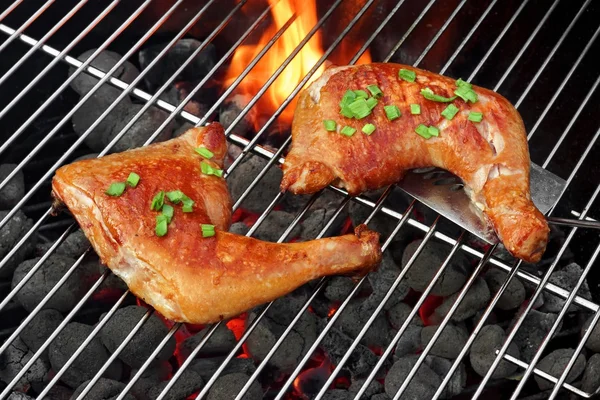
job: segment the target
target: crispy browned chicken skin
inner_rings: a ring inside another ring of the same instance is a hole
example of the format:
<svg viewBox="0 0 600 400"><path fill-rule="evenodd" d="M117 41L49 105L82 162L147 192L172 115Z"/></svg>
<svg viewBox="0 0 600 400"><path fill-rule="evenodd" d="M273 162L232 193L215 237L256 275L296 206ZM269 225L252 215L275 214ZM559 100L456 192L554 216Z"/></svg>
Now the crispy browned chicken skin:
<svg viewBox="0 0 600 400"><path fill-rule="evenodd" d="M205 128L194 128L177 138L169 141L96 159L81 161L60 168L53 179L53 195L69 208L104 263L127 283L131 291L171 320L198 324L214 322L232 316L288 293L304 283L321 276L336 274L365 274L380 261L379 235L359 225L354 234L300 243L281 244L269 243L225 232L230 227L231 203L225 180L216 176L203 174L200 167L202 157L193 150L202 145L214 153L210 163L215 168L222 168L226 147L223 129L219 124L212 124ZM192 213L183 213L181 205L174 205L175 212L166 235L159 238L155 232L157 211L151 211L151 202L157 192L180 190L195 202ZM105 192L112 182L125 182L130 172L136 172L141 178L136 188L128 187L120 197L108 196ZM213 224L217 228L215 237L203 237L201 224Z"/></svg>
<svg viewBox="0 0 600 400"><path fill-rule="evenodd" d="M296 194L313 193L330 184L347 189L353 195L399 181L408 169L435 166L448 170L461 178L467 187L469 196L491 221L500 239L508 250L517 257L529 262L538 262L546 248L549 230L546 220L530 199L529 180L530 161L524 125L518 112L503 96L484 88L473 86L479 100L473 104L458 98L451 103L461 109L452 120L445 119L441 114L448 104L425 99L420 91L428 86L437 95L452 97L457 86L455 80L436 74L404 65L375 64L331 68L301 93L295 114L292 129L292 146L283 166L284 176L280 187ZM343 117L340 113L340 102L346 90L366 89L368 85L378 85L383 94L372 114L360 120ZM427 140L415 133L415 128L420 124L439 127L439 136ZM397 105L403 115L399 118L390 122L383 109L383 105ZM416 72L416 82L408 82L399 78L400 68ZM327 132L324 127L323 120L335 120L338 125L338 132ZM468 120L469 111L482 112L484 116L479 124ZM368 137L360 130L367 122L376 125L376 131ZM350 137L340 134L339 129L345 125L355 128L357 133ZM410 104L419 104L422 112L418 115L411 115Z"/></svg>

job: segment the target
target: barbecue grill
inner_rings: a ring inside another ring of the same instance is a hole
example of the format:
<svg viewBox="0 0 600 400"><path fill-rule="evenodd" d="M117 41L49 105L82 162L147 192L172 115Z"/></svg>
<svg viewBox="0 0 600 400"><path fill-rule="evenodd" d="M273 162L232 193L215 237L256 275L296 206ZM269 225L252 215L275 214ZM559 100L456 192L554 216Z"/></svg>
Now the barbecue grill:
<svg viewBox="0 0 600 400"><path fill-rule="evenodd" d="M594 155L598 150L599 74L593 56L599 52L600 6L593 1L342 0L315 2L314 10L300 6L278 24L275 11L293 1L221 1L149 0L132 2L18 1L0 7L0 90L0 164L14 164L0 171L0 240L0 337L0 399L9 398L99 398L313 398L317 399L482 398L591 398L599 391L596 323L600 318L600 276L593 269L600 251L597 231L568 226L554 229L548 251L539 265L528 265L509 257L501 246L484 244L393 187L352 198L334 186L308 197L283 195L272 186L290 143L288 114L299 91L329 63L351 64L367 60L409 64L494 89L516 105L526 124L532 161L567 180L567 186L551 215L591 220L597 218L600 165ZM167 321L134 297L107 269L101 269L71 217L51 215L50 180L57 167L83 156L102 156L127 145L140 146L173 136L177 130L215 120L224 123L231 150L226 173L235 201L236 231L280 242L335 235L362 221L382 232L385 267L355 282L348 278L326 278L313 282L284 298L227 321L201 328ZM321 51L294 83L286 73L318 38ZM291 47L278 47L303 18L314 11L314 17ZM273 110L264 106L264 100L284 77L287 91ZM464 267L459 285L449 293L438 293L460 264ZM414 284L416 269L427 267L430 275L419 289ZM503 306L517 285L523 296L515 305ZM264 66L277 49L277 61L265 75ZM109 119L113 130L109 138L99 138ZM483 371L477 368L477 354L487 361ZM239 61L240 51L252 47L254 52ZM399 351L416 336L416 345L405 352ZM483 336L492 344L481 353ZM391 319L399 309L406 310L402 318ZM259 84L239 90L249 80Z"/></svg>

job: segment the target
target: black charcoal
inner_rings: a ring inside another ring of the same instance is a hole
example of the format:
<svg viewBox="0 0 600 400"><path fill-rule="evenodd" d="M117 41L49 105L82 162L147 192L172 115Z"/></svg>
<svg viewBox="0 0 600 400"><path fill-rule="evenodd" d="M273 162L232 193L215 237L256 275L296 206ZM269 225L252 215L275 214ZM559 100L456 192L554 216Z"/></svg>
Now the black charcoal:
<svg viewBox="0 0 600 400"><path fill-rule="evenodd" d="M45 309L38 312L29 323L24 328L20 333L20 337L33 353L40 349L44 343L61 323L64 319L61 313L53 309ZM48 362L48 348L41 355L44 360Z"/></svg>
<svg viewBox="0 0 600 400"><path fill-rule="evenodd" d="M371 396L370 400L392 400L392 397L389 396L385 393L378 393L380 394L376 394L372 396Z"/></svg>
<svg viewBox="0 0 600 400"><path fill-rule="evenodd" d="M250 228L243 222L237 222L233 224L232 224L229 230L229 232L240 235L246 235Z"/></svg>
<svg viewBox="0 0 600 400"><path fill-rule="evenodd" d="M421 340L421 332L423 328L422 326L414 325L409 325L400 338L396 345L394 355L395 360L405 356L414 354L418 350L422 347Z"/></svg>
<svg viewBox="0 0 600 400"><path fill-rule="evenodd" d="M60 377L61 381L73 388L77 387L87 380L92 379L109 358L109 353L96 336L83 350L75 360ZM76 322L72 322L66 325L49 347L49 357L52 368L56 371L60 370L73 355L79 347L91 334L94 327ZM122 372L122 364L117 360L107 368L103 375L110 379L120 379Z"/></svg>
<svg viewBox="0 0 600 400"><path fill-rule="evenodd" d="M329 222L331 218L335 215L336 210L333 206L332 208L321 208L308 211L307 214L302 223L302 233L299 238L303 241L306 241L315 239ZM328 237L339 231L342 226L345 214L343 211L340 216L337 217L335 221L324 234L323 237Z"/></svg>
<svg viewBox="0 0 600 400"><path fill-rule="evenodd" d="M434 240L429 240L407 273L406 279L411 288L419 292L423 292L431 282L438 270L443 264L451 249L449 245L443 244ZM469 275L469 264L467 259L462 253L458 252L452 257L451 261L433 287L431 294L439 296L448 296L456 292L461 289ZM405 250L402 259L403 269L410 259L415 253L422 240L416 240L409 244Z"/></svg>
<svg viewBox="0 0 600 400"><path fill-rule="evenodd" d="M197 354L197 357L210 357L227 354L234 348L236 341L234 334L225 324L221 324L213 333ZM189 356L192 351L198 346L210 329L207 327L196 334L184 340L179 346L179 355L185 359Z"/></svg>
<svg viewBox="0 0 600 400"><path fill-rule="evenodd" d="M568 291L572 291L583 273L583 269L576 263L572 263L561 269L552 273L549 279L550 282ZM560 313L566 302L566 299L547 292L544 295L544 303L540 310L546 312ZM587 281L584 281L577 294L585 299L592 300L591 293ZM569 312L574 312L579 308L572 303L569 308Z"/></svg>
<svg viewBox="0 0 600 400"><path fill-rule="evenodd" d="M432 398L442 381L436 372L425 363L422 363L404 392L399 399L427 399ZM408 375L415 365L418 358L417 356L406 356L396 361L386 376L384 385L386 394L392 398L396 395L400 388L404 383Z"/></svg>
<svg viewBox="0 0 600 400"><path fill-rule="evenodd" d="M585 345L589 349L595 352L600 353L600 323L597 323L594 327ZM586 321L583 326L581 332L582 337L589 328L592 322L594 316L592 314Z"/></svg>
<svg viewBox="0 0 600 400"><path fill-rule="evenodd" d="M537 365L537 368L557 378L562 374L574 353L574 349L557 349L541 359ZM586 365L586 360L583 354L579 354L573 366L566 377L566 383L571 383L583 373ZM535 380L537 383L540 390L548 390L553 388L554 384L546 380L539 376L535 375Z"/></svg>
<svg viewBox="0 0 600 400"><path fill-rule="evenodd" d="M160 59L146 74L144 78L146 82L151 89L155 89L165 83L188 59L196 51L202 46L201 42L192 38L185 38L177 41ZM216 62L216 51L213 44L207 43L204 47L184 69L177 76L175 81L180 81L197 82L204 78L214 66ZM141 68L145 70L149 65L159 54L166 46L167 43L147 46L138 53L138 57Z"/></svg>
<svg viewBox="0 0 600 400"><path fill-rule="evenodd" d="M22 170L19 170L14 176L0 191L0 210L8 210L15 206L20 201L24 195L25 191L24 176ZM12 173L17 166L16 164L0 164L0 183L6 179L10 173Z"/></svg>
<svg viewBox="0 0 600 400"><path fill-rule="evenodd" d="M194 127L194 125L190 123L186 122L184 122L177 128L173 131L172 137L175 138L180 136L190 129Z"/></svg>
<svg viewBox="0 0 600 400"><path fill-rule="evenodd" d="M8 222L0 231L0 261L2 261L9 252L11 252L16 245L33 226L33 221L27 217L21 210L18 210ZM0 278L10 277L21 262L30 255L35 247L35 234L33 234L15 253L0 269ZM4 219L9 211L0 211L0 221Z"/></svg>
<svg viewBox="0 0 600 400"><path fill-rule="evenodd" d="M595 392L600 386L600 354L596 353L591 356L587 362L581 383L581 389L586 392L589 393Z"/></svg>
<svg viewBox="0 0 600 400"><path fill-rule="evenodd" d="M178 379L177 381L170 389L163 398L166 400L176 400L185 399L196 391L201 390L204 386L204 382L199 374L192 370L185 370ZM156 399L169 383L170 382L166 381L160 383L148 391L149 399Z"/></svg>
<svg viewBox="0 0 600 400"><path fill-rule="evenodd" d="M53 288L56 284L75 263L74 259L56 254L52 254L40 267L26 283L16 295L17 300L23 308L31 312ZM76 268L66 281L49 300L44 307L54 309L63 312L69 312L77 303L82 297L89 287L89 283L85 282L83 271L79 268ZM12 286L14 288L36 264L41 258L35 258L23 262L18 266L13 275Z"/></svg>
<svg viewBox="0 0 600 400"><path fill-rule="evenodd" d="M513 277L505 290L498 300L496 307L502 310L511 310L519 307L524 302L526 293L523 285L518 277ZM508 276L508 274L498 269L491 269L485 274L484 278L493 297L505 282Z"/></svg>
<svg viewBox="0 0 600 400"><path fill-rule="evenodd" d="M104 72L107 72L118 63L122 56L117 53L107 50L103 50L91 61L90 65ZM85 72L80 72L71 82L71 88L82 96L86 94L98 83L99 79ZM135 66L126 60L111 76L130 84L140 73ZM115 98L121 93L120 89L115 88L105 83L99 91L111 94ZM85 62L97 49L94 48L87 51L78 56L79 61ZM69 73L69 77L75 72L76 68L70 66Z"/></svg>
<svg viewBox="0 0 600 400"><path fill-rule="evenodd" d="M295 290L291 293L275 300L266 314L279 324L286 325L290 324L296 315L306 303L309 297L312 292L307 284Z"/></svg>
<svg viewBox="0 0 600 400"><path fill-rule="evenodd" d="M452 316L451 320L458 322L463 321L468 318L473 316L481 309L485 307L490 299L490 291L484 279L477 278L462 300ZM441 305L437 307L434 313L436 318L441 321L455 303L460 293L455 293L444 300L444 301Z"/></svg>
<svg viewBox="0 0 600 400"><path fill-rule="evenodd" d="M67 387L60 384L56 384L48 391L47 398L51 400L70 400L74 392L72 389Z"/></svg>
<svg viewBox="0 0 600 400"><path fill-rule="evenodd" d="M369 228L380 233L382 237L388 237L392 232L397 223L396 220L382 213L376 213L369 223ZM357 202L351 201L348 207L349 216L354 226L364 223L367 218L372 214L373 210L371 207L363 205ZM394 190L388 195L387 199L384 203L385 206L393 205L393 209L402 210L402 213L408 206L410 202L406 200L410 197L399 190ZM366 192L361 195L374 202L378 201L385 190L385 188ZM402 237L410 230L402 229L396 237ZM414 234L411 231L410 235Z"/></svg>
<svg viewBox="0 0 600 400"><path fill-rule="evenodd" d="M87 255L83 261L81 267L94 282L97 279L109 269L99 261L99 257L94 253ZM113 273L109 273L105 280L101 283L99 290L108 289L115 289L123 292L129 289L124 281Z"/></svg>
<svg viewBox="0 0 600 400"><path fill-rule="evenodd" d="M7 400L33 400L33 398L29 396L22 392L16 391L12 393L11 393Z"/></svg>
<svg viewBox="0 0 600 400"><path fill-rule="evenodd" d="M73 160L73 162L85 160L98 158L99 154L100 153L91 153L79 157Z"/></svg>
<svg viewBox="0 0 600 400"><path fill-rule="evenodd" d="M258 239L270 242L277 242L282 235L295 219L294 215L285 211L273 210L266 217L256 230L254 236ZM301 232L301 226L298 224L295 226L287 237L287 241L298 237Z"/></svg>
<svg viewBox="0 0 600 400"><path fill-rule="evenodd" d="M320 210L327 210L328 214L331 210L336 210L343 200L342 196L332 190L324 190L317 198L305 216L305 220L309 218L314 213ZM314 195L310 194L306 195L286 193L283 200L284 208L293 212L297 212L303 209ZM340 214L340 219L343 220L348 216L347 211L342 211Z"/></svg>
<svg viewBox="0 0 600 400"><path fill-rule="evenodd" d="M260 184L260 190L253 190L243 201L241 205L244 209L256 213L262 213L267 207L269 203L280 191L280 183L282 176L282 171L275 166L271 166L266 173L261 179ZM227 182L234 202L238 200L251 183L263 169L266 165L267 161L259 156L248 154L244 159L232 172L229 176Z"/></svg>
<svg viewBox="0 0 600 400"><path fill-rule="evenodd" d="M461 350L465 345L468 338L468 334L465 329L462 328L449 323L449 324L445 326L442 332L431 349L430 354L450 359L455 359L459 354ZM421 332L421 340L423 347L426 347L439 327L438 325L431 325L423 328Z"/></svg>
<svg viewBox="0 0 600 400"><path fill-rule="evenodd" d="M209 392L208 396L208 400L234 400L236 397L249 379L248 375L241 373L234 373L219 377L214 383ZM263 399L263 392L259 382L253 381L243 398L245 400Z"/></svg>
<svg viewBox="0 0 600 400"><path fill-rule="evenodd" d="M353 397L349 391L341 389L331 389L326 391L321 399L326 400L349 400L353 398Z"/></svg>
<svg viewBox="0 0 600 400"><path fill-rule="evenodd" d="M374 311L365 312L363 309L363 302L359 300L349 302L345 309L337 312L341 313L336 322L335 326L341 331L353 339L357 337L360 332L366 324ZM391 327L385 315L381 312L373 321L371 325L361 340L361 343L370 347L385 347L390 343L392 336L392 332Z"/></svg>
<svg viewBox="0 0 600 400"><path fill-rule="evenodd" d="M345 300L349 294L354 288L356 284L354 280L350 277L338 276L333 276L327 283L327 285L324 291L324 296L331 301L337 302L341 302Z"/></svg>
<svg viewBox="0 0 600 400"><path fill-rule="evenodd" d="M189 367L200 375L204 381L208 381L224 361L225 357L216 357L212 358L201 358L195 359L191 362ZM253 360L248 358L232 358L223 370L222 375L237 373L241 373L250 376L257 370Z"/></svg>
<svg viewBox="0 0 600 400"><path fill-rule="evenodd" d="M348 371L356 378L364 377L369 374L379 359L369 348L361 344L359 344L352 353L342 369ZM325 352L336 366L344 356L354 340L349 337L335 328L331 328L327 333L323 339L321 345Z"/></svg>
<svg viewBox="0 0 600 400"><path fill-rule="evenodd" d="M89 241L81 229L78 229L67 236L67 238L60 244L56 250L56 253L59 254L76 259L80 257L83 253L86 250L91 246Z"/></svg>
<svg viewBox="0 0 600 400"><path fill-rule="evenodd" d="M369 384L363 394L362 398L368 399L372 397L372 396L376 394L383 393L384 389L383 385L376 380L374 378ZM348 390L354 396L361 390L363 386L367 379L354 379L351 384Z"/></svg>
<svg viewBox="0 0 600 400"><path fill-rule="evenodd" d="M388 318L392 326L396 329L400 329L412 311L412 308L406 304L402 302L398 303L388 310ZM423 324L417 313L411 321L410 325L422 326Z"/></svg>
<svg viewBox="0 0 600 400"><path fill-rule="evenodd" d="M30 361L34 354L18 336L6 349L0 356L0 381L10 382L22 371L24 366ZM43 382L49 370L49 364L38 358L12 388L19 391L26 391L32 385Z"/></svg>
<svg viewBox="0 0 600 400"><path fill-rule="evenodd" d="M88 400L112 400L117 398L125 388L125 384L115 380L110 379L100 378L94 385L90 391L86 394L85 399ZM83 391L92 380L87 380L77 387L70 400L75 400ZM129 393L123 398L126 400L137 400Z"/></svg>
<svg viewBox="0 0 600 400"><path fill-rule="evenodd" d="M252 99L252 95L248 94L235 93L235 92L227 98L221 106L219 112L219 121L224 128L239 136L245 136L249 133L254 131L254 125L251 121L256 121L259 117L258 107L252 107L232 128L232 125L242 111Z"/></svg>
<svg viewBox="0 0 600 400"><path fill-rule="evenodd" d="M521 326L514 337L513 342L517 345L522 360L526 362L530 362L536 353L539 346L542 342L556 320L558 315L551 313L543 313L532 309L525 318ZM516 321L516 316L511 323L508 329L511 330ZM562 325L562 321L561 323L556 332L560 331Z"/></svg>
<svg viewBox="0 0 600 400"><path fill-rule="evenodd" d="M119 353L119 358L128 365L134 368L140 368L168 333L168 329L156 314L152 314L146 321L131 340L127 346ZM116 311L103 328L101 332L101 339L103 343L109 351L114 352L119 345L123 342L125 338L134 328L148 310L146 308L137 306L127 306ZM166 360L173 354L175 347L175 340L172 335L157 356L157 360Z"/></svg>
<svg viewBox="0 0 600 400"><path fill-rule="evenodd" d="M441 396L442 399L449 399L461 393L466 385L467 376L466 369L463 363L460 363L458 367L448 382ZM444 358L435 356L426 356L425 362L433 371L437 373L441 380L443 381L450 370L453 362Z"/></svg>
<svg viewBox="0 0 600 400"><path fill-rule="evenodd" d="M368 279L374 292L363 302L362 309L365 314L370 314L376 309L383 300L389 290L395 283L401 271L400 267L394 260L389 252L384 252L381 262L377 269L368 275ZM406 279L402 279L385 305L383 309L388 310L406 297L410 290Z"/></svg>
<svg viewBox="0 0 600 400"><path fill-rule="evenodd" d="M504 330L499 325L489 325L483 327L477 336L472 345L469 356L471 365L477 374L484 377L493 363L496 357L496 350L499 350L504 344L506 337ZM517 370L518 366L506 360L501 360L491 377L493 379L505 378L511 375ZM516 344L512 341L507 350L507 354L519 359L520 353Z"/></svg>

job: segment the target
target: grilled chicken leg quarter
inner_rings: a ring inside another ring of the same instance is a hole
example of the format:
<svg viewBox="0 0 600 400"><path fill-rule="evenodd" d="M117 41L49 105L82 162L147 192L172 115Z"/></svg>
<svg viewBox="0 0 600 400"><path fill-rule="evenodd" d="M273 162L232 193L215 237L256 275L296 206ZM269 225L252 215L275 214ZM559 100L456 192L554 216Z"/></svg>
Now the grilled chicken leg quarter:
<svg viewBox="0 0 600 400"><path fill-rule="evenodd" d="M231 202L226 183L219 173L227 149L223 129L219 124L212 124L205 128L195 128L169 141L92 160L79 161L59 169L53 179L52 185L54 198L66 205L75 217L101 259L112 271L126 282L131 291L171 320L200 324L213 322L235 315L286 294L303 284L320 276L336 274L366 273L380 261L379 235L363 226L357 227L354 234L299 243L283 244L270 243L228 233L231 217ZM140 177L138 184L127 185L122 193L106 194L112 183L125 183L132 171ZM172 219L159 227L160 215L169 214L169 207L173 207ZM165 192L162 209L158 212L160 196L156 197L161 191ZM190 200L194 202L191 210L183 208ZM215 225L214 237L208 225ZM198 147L208 150L197 154ZM186 196L183 201L178 191Z"/></svg>
<svg viewBox="0 0 600 400"><path fill-rule="evenodd" d="M490 220L503 244L515 256L529 262L538 262L546 248L549 231L545 218L535 206L530 198L529 179L530 160L524 125L517 111L505 98L494 92L475 86L471 88L477 96L476 102L467 102L460 97L451 100L458 87L456 80L401 64L375 64L336 67L326 70L322 76L301 93L292 125L292 146L283 166L284 176L280 188L299 194L313 193L330 184L344 188L353 195L399 181L408 169L432 166L446 169L462 179L472 200ZM368 85L377 85L382 94L372 112L365 117L341 116L341 101L348 90L362 90L368 95ZM402 115L391 121L386 113L384 105L396 105ZM422 124L421 129L433 127L438 129L438 136L420 135L414 130ZM450 103L457 108L457 112L450 120L441 114ZM478 123L468 119L471 112L482 113L483 118ZM323 121L336 121L337 129L328 132ZM369 135L361 131L366 124L373 124L376 130ZM422 93L423 89L443 98L429 99ZM411 104L420 106L420 114L411 114ZM347 137L341 129L345 126L357 129L353 135L351 129L346 131ZM406 80L400 77L400 70L410 78ZM414 73L414 81L409 77Z"/></svg>

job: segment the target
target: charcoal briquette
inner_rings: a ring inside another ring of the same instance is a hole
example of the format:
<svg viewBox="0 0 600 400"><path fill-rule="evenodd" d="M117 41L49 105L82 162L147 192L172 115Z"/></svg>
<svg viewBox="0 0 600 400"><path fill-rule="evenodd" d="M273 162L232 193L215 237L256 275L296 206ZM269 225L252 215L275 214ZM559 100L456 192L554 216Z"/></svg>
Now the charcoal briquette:
<svg viewBox="0 0 600 400"><path fill-rule="evenodd" d="M549 281L554 284L568 291L572 291L583 273L583 269L576 263L572 263L557 271L554 271L550 276ZM544 303L540 310L546 312L560 313L566 302L566 299L555 295L547 291L544 295ZM584 281L577 294L585 299L592 300L590 290L587 281ZM572 303L569 308L569 312L574 312L579 308Z"/></svg>
<svg viewBox="0 0 600 400"><path fill-rule="evenodd" d="M254 233L254 237L261 240L271 242L277 242L282 235L295 219L294 215L285 211L273 210L265 218ZM302 230L301 225L297 224L292 230L287 237L287 241L298 237Z"/></svg>
<svg viewBox="0 0 600 400"><path fill-rule="evenodd" d="M537 368L556 378L558 378L562 374L574 353L574 349L557 349L541 359L537 365ZM566 383L573 383L583 372L586 365L586 360L583 354L579 354L573 366L566 377ZM535 375L534 377L540 390L548 390L553 388L554 384L539 376Z"/></svg>
<svg viewBox="0 0 600 400"><path fill-rule="evenodd" d="M234 400L249 379L248 375L241 373L234 373L219 377L214 383L209 392L208 396L208 400ZM253 381L243 398L245 400L263 399L263 392L260 385L257 381Z"/></svg>
<svg viewBox="0 0 600 400"><path fill-rule="evenodd" d="M361 398L367 399L371 399L373 395L385 392L382 384L373 378L369 384L366 389ZM353 396L353 397L361 390L363 386L367 379L354 379L351 384L348 390Z"/></svg>
<svg viewBox="0 0 600 400"><path fill-rule="evenodd" d="M70 400L74 392L72 389L57 383L57 384L53 385L48 392L47 398L53 400Z"/></svg>
<svg viewBox="0 0 600 400"><path fill-rule="evenodd" d="M496 357L496 351L502 347L506 339L506 335L503 329L497 325L488 325L483 327L477 336L472 345L469 356L471 365L477 374L484 377L493 363ZM518 366L506 360L501 360L491 376L492 379L496 379L505 378L511 375L517 370ZM519 359L520 353L518 348L514 341L509 346L506 353Z"/></svg>
<svg viewBox="0 0 600 400"><path fill-rule="evenodd" d="M0 191L0 210L8 210L15 206L23 197L25 192L24 176L22 170L19 170L15 175ZM13 172L17 166L16 164L0 164L0 183L4 181L7 178L9 174Z"/></svg>
<svg viewBox="0 0 600 400"><path fill-rule="evenodd" d="M448 382L443 391L441 397L443 399L449 399L460 394L466 386L467 376L466 368L463 363L460 363L458 367ZM447 359L433 355L434 356L427 356L424 361L440 378L443 381L449 372L453 362Z"/></svg>
<svg viewBox="0 0 600 400"><path fill-rule="evenodd" d="M523 285L518 277L513 277L505 290L498 300L496 307L502 310L511 310L519 307L524 302L526 293ZM485 274L484 278L492 296L496 294L501 287L505 282L509 274L498 269L491 269Z"/></svg>
<svg viewBox="0 0 600 400"><path fill-rule="evenodd" d="M343 389L330 389L325 392L321 399L326 400L349 400L353 398L352 394L348 391Z"/></svg>
<svg viewBox="0 0 600 400"><path fill-rule="evenodd" d="M517 346L519 350L521 359L526 362L530 362L536 353L538 348L556 320L558 315L551 313L545 313L535 310L531 310L527 315L514 337L513 341ZM508 330L511 330L516 322L518 314L510 324ZM562 321L556 331L559 332L562 326Z"/></svg>
<svg viewBox="0 0 600 400"><path fill-rule="evenodd" d="M302 233L300 236L301 241L306 241L315 239L329 222L336 212L336 208L332 207L330 208L321 208L309 210L301 225L302 225ZM324 234L323 237L329 237L340 230L347 214L347 213L342 212Z"/></svg>
<svg viewBox="0 0 600 400"><path fill-rule="evenodd" d="M16 295L17 300L23 308L31 312L64 276L68 270L72 267L75 262L72 258L56 254L52 254L46 260L26 283ZM75 269L66 281L49 300L44 307L54 309L63 312L69 312L81 299L84 294L89 288L90 283L85 281L83 271L76 267ZM13 275L12 286L14 288L36 264L41 258L35 258L23 262L18 266Z"/></svg>
<svg viewBox="0 0 600 400"><path fill-rule="evenodd" d="M230 226L229 231L231 233L244 236L246 235L250 228L243 222L236 222Z"/></svg>
<svg viewBox="0 0 600 400"><path fill-rule="evenodd" d="M410 287L419 292L423 292L431 282L438 270L443 264L451 249L449 245L443 244L433 239L429 240L408 271L406 277L406 279ZM469 264L467 258L461 253L457 251L433 287L430 294L440 296L449 296L461 289L469 275ZM402 266L405 267L408 262L415 253L422 241L423 240L419 239L410 243L405 250L402 259Z"/></svg>
<svg viewBox="0 0 600 400"><path fill-rule="evenodd" d="M197 391L202 389L205 383L201 376L193 370L186 369L180 376L174 385L170 389L163 398L166 400L176 400L185 399ZM149 390L148 397L155 400L168 384L170 382L166 381L160 383Z"/></svg>
<svg viewBox="0 0 600 400"><path fill-rule="evenodd" d="M367 323L373 312L363 312L363 302L360 300L356 300L349 303L344 310L339 310L340 315L337 320L335 326L341 331L353 339L357 337L360 332ZM390 343L392 335L391 327L384 314L380 313L373 321L371 325L361 340L361 343L370 347L385 347Z"/></svg>
<svg viewBox="0 0 600 400"><path fill-rule="evenodd" d="M146 321L118 356L122 361L133 368L140 368L168 333L168 329L156 314L152 314ZM102 329L100 336L102 342L110 352L114 352L144 315L148 310L143 307L132 305L117 310ZM176 345L174 337L172 335L157 356L157 360L167 360L173 353Z"/></svg>
<svg viewBox="0 0 600 400"><path fill-rule="evenodd" d="M188 122L183 122L182 124L173 131L173 133L172 137L175 138L180 136L184 133L190 129L194 128L194 125Z"/></svg>
<svg viewBox="0 0 600 400"><path fill-rule="evenodd" d="M75 259L77 259L91 246L89 241L81 229L78 229L67 236L64 241L60 244L56 250L56 253Z"/></svg>
<svg viewBox="0 0 600 400"><path fill-rule="evenodd" d="M60 377L61 381L73 388L77 387L87 380L92 378L96 374L109 358L109 353L102 344L98 337L95 337L83 350L75 360ZM71 322L65 326L55 339L49 346L49 357L52 368L56 371L60 370L73 355L79 347L92 333L93 327L85 324L75 322ZM122 364L116 359L102 375L110 379L120 379L122 372Z"/></svg>
<svg viewBox="0 0 600 400"><path fill-rule="evenodd" d="M33 400L33 398L29 396L22 392L18 391L15 391L11 393L7 399L8 400Z"/></svg>
<svg viewBox="0 0 600 400"><path fill-rule="evenodd" d="M481 309L485 307L490 299L490 291L485 281L481 278L477 278L460 303L452 316L452 321L459 322L473 316ZM446 298L442 304L436 308L434 313L436 318L441 321L449 311L456 301L460 293L456 293Z"/></svg>
<svg viewBox="0 0 600 400"><path fill-rule="evenodd" d="M197 354L197 357L211 357L228 354L233 349L236 344L236 340L233 333L225 324L221 324L213 333ZM192 351L198 346L210 329L208 326L196 334L184 340L179 346L179 355L185 359L189 356Z"/></svg>
<svg viewBox="0 0 600 400"><path fill-rule="evenodd" d="M600 386L600 354L597 353L592 355L589 359L586 364L585 370L581 382L581 389L588 393L592 393L596 391Z"/></svg>
<svg viewBox="0 0 600 400"><path fill-rule="evenodd" d="M433 355L450 359L455 359L459 354L461 350L465 345L469 335L465 329L450 323L445 326L440 335L430 350L430 354ZM439 328L437 324L424 327L421 331L421 342L423 347L427 346L433 336Z"/></svg>
<svg viewBox="0 0 600 400"><path fill-rule="evenodd" d="M37 352L64 319L61 313L53 309L45 309L39 311L28 324L24 327L19 336L32 352ZM45 361L48 361L48 349L46 349L41 356Z"/></svg>
<svg viewBox="0 0 600 400"><path fill-rule="evenodd" d="M331 301L337 302L341 302L345 300L354 288L356 284L354 280L349 277L339 276L335 276L330 278L324 291L324 296Z"/></svg>
<svg viewBox="0 0 600 400"><path fill-rule="evenodd" d="M390 324L396 329L400 329L412 311L412 308L406 304L402 302L395 305L388 310L387 313ZM423 324L420 318L417 313L412 319L410 325L422 326Z"/></svg>
<svg viewBox="0 0 600 400"><path fill-rule="evenodd" d="M597 323L594 327L588 339L585 344L585 347L595 352L600 353L600 323ZM590 315L584 324L581 330L581 336L583 337L587 330L589 330L594 316Z"/></svg>
<svg viewBox="0 0 600 400"><path fill-rule="evenodd" d="M356 378L364 377L370 373L377 362L378 358L369 348L361 344L359 344L352 353L344 366L344 370L351 372L352 376ZM331 328L323 338L321 345L327 355L335 365L339 364L342 359L352 344L353 340L336 328Z"/></svg>
<svg viewBox="0 0 600 400"><path fill-rule="evenodd" d="M193 360L188 367L200 375L204 381L208 381L224 361L225 357L215 357L211 358L200 358ZM257 370L253 360L249 358L232 358L223 370L222 375L237 373L241 373L250 376Z"/></svg>
<svg viewBox="0 0 600 400"><path fill-rule="evenodd" d="M33 226L33 221L26 216L20 209L12 217L4 227L0 231L0 260L3 260L6 256ZM36 244L36 236L34 233L15 253L0 270L0 278L6 278L11 276L19 264L31 254ZM0 211L0 221L4 219L9 211Z"/></svg>
<svg viewBox="0 0 600 400"><path fill-rule="evenodd" d="M400 338L396 345L394 355L394 359L396 360L402 357L413 354L422 347L421 340L421 332L424 327L417 325L409 325Z"/></svg>
<svg viewBox="0 0 600 400"><path fill-rule="evenodd" d="M233 127L232 125L238 117L243 109L246 107L252 98L253 97L249 94L236 93L235 90L222 104L219 111L219 121L224 128L239 136L245 137L249 133L254 131L254 125L251 121L256 121L259 117L259 112L257 107L252 107Z"/></svg>
<svg viewBox="0 0 600 400"><path fill-rule="evenodd" d="M383 254L382 260L377 270L371 272L368 276L368 279L374 292L363 302L362 308L364 313L368 314L373 312L381 303L389 290L396 281L401 271L400 267L388 251ZM385 304L384 309L388 310L401 301L408 295L410 288L406 280L403 278L394 291L392 295Z"/></svg>
<svg viewBox="0 0 600 400"><path fill-rule="evenodd" d="M425 363L422 363L417 372L414 376L404 392L399 399L427 399L432 398L437 389L441 384L442 381L437 373ZM418 355L403 357L396 361L388 372L384 382L385 391L392 399L397 393L416 363Z"/></svg>
<svg viewBox="0 0 600 400"><path fill-rule="evenodd" d="M25 365L30 361L34 354L20 338L16 337L13 341L0 356L0 381L11 382L22 370ZM30 385L43 382L49 370L49 365L38 357L26 372L12 388L19 391L27 391Z"/></svg>
<svg viewBox="0 0 600 400"><path fill-rule="evenodd" d="M90 391L86 394L85 399L88 400L109 400L116 399L121 393L125 389L126 385L118 381L104 378L100 378L94 385ZM75 400L83 391L92 380L87 380L77 387L70 400ZM132 394L129 393L125 395L124 400L136 400Z"/></svg>
<svg viewBox="0 0 600 400"><path fill-rule="evenodd" d="M390 400L393 398L384 393L379 393L372 396L371 396L370 400Z"/></svg>

